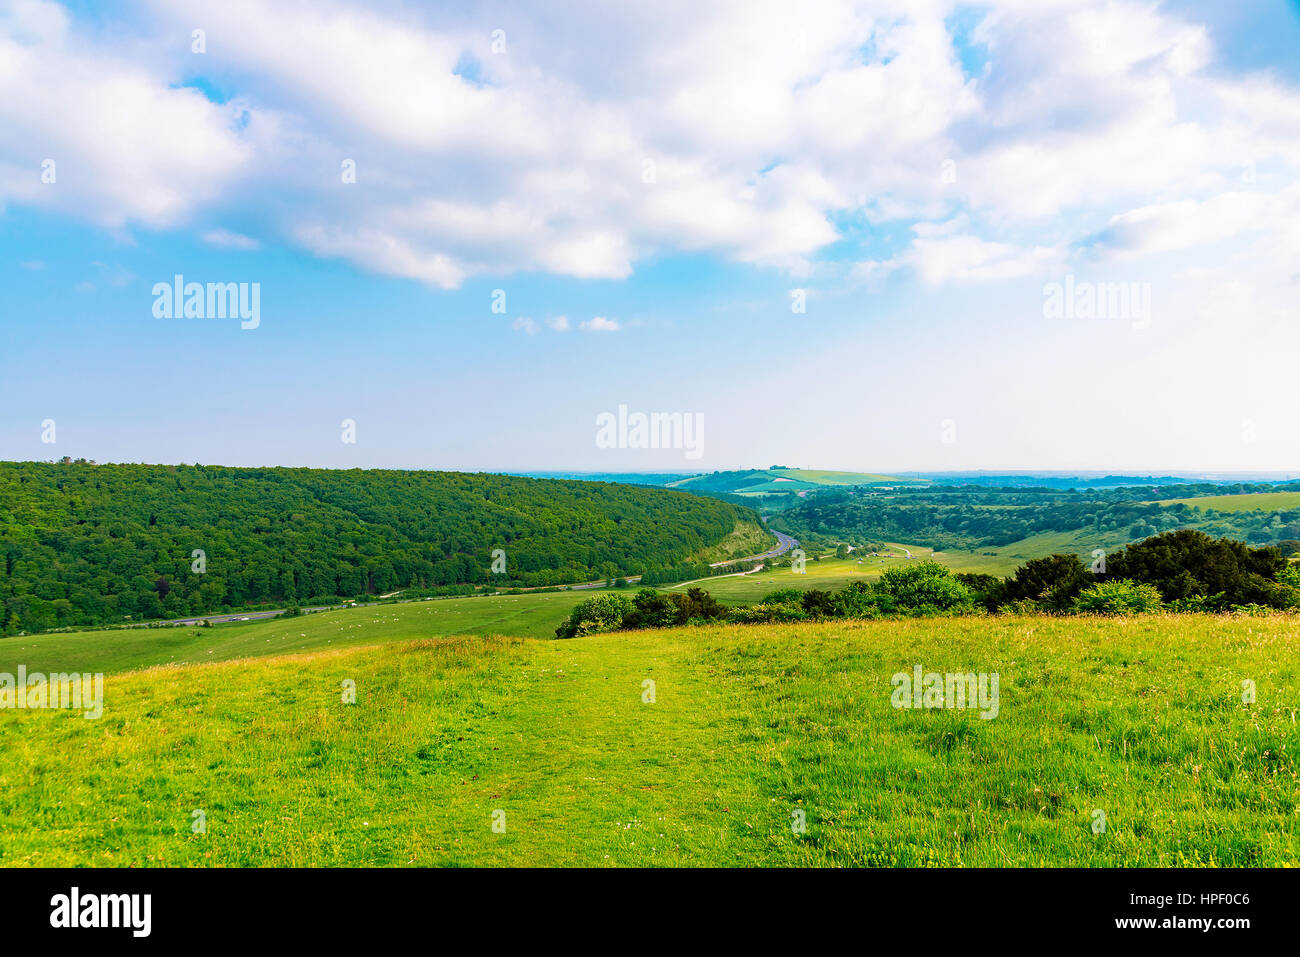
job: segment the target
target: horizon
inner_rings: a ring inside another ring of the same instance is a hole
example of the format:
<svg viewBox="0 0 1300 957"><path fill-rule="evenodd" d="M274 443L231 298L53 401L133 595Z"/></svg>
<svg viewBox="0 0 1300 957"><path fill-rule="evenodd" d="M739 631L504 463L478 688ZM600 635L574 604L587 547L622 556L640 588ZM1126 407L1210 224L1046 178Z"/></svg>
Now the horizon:
<svg viewBox="0 0 1300 957"><path fill-rule="evenodd" d="M218 462L101 461L82 456L68 455L53 459L0 459L0 463L19 464L63 464L215 467L237 469L313 469L337 471L351 470L456 472L542 478L619 475L639 476L666 475L689 477L716 473L781 470L876 475L884 479L897 478L945 476L960 477L1024 477L1096 479L1109 477L1143 479L1171 478L1209 483L1242 481L1287 482L1300 479L1300 470L1221 470L1139 469L966 469L944 470L887 470L852 468L829 468L794 466L742 466L700 470L647 469L637 470L538 468L511 469L495 468L459 469L436 466L323 466L275 463L254 464Z"/></svg>

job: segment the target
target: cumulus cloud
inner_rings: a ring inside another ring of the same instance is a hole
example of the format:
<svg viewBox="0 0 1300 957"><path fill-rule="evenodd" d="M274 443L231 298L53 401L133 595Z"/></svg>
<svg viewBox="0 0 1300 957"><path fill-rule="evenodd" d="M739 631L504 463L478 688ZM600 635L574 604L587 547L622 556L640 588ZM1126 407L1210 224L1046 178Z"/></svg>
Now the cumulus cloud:
<svg viewBox="0 0 1300 957"><path fill-rule="evenodd" d="M0 11L0 125L6 132L0 151L0 199L59 210L114 228L132 222L159 227L180 223L193 208L214 198L254 159L240 126L248 122L242 105L211 103L200 91L176 86L173 78L124 56L112 45L79 38L64 7L39 0L16 0Z"/></svg>
<svg viewBox="0 0 1300 957"><path fill-rule="evenodd" d="M579 328L585 332L615 332L620 330L620 325L616 320L612 320L602 316L596 316L589 320L584 321L579 324Z"/></svg>
<svg viewBox="0 0 1300 957"><path fill-rule="evenodd" d="M1228 232L1287 244L1295 229L1270 212L1300 172L1300 92L1276 79L1217 70L1213 36L1187 16L1144 1L1002 0L963 13L974 24L960 38L953 31L955 4L938 0L833 0L795 7L781 0L680 0L653 6L504 3L487 19L465 9L297 0L149 0L157 23L124 45L80 28L63 7L39 0L12 0L0 18L0 202L48 206L107 225L177 226L206 206L237 222L252 209L292 244L365 270L452 290L473 276L539 272L582 278L623 279L650 257L695 252L805 276L860 223L894 237L844 269L862 277L909 271L926 283L999 281L1057 267L1067 253L1128 259L1215 241ZM220 105L184 83L196 70L227 77L236 97ZM209 42L198 66L185 41L193 24L203 23ZM252 248L219 229L204 238L229 248ZM57 182L40 182L45 158L57 160ZM339 174L344 160L355 162L355 182Z"/></svg>

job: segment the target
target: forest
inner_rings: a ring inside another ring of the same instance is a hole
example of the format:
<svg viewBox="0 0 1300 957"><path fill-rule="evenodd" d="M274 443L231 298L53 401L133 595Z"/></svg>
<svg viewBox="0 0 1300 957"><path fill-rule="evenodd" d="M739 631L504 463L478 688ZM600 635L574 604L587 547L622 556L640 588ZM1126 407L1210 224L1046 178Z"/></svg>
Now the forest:
<svg viewBox="0 0 1300 957"><path fill-rule="evenodd" d="M1162 504L1157 500L1269 491L1297 491L1297 486L1262 485L1258 486L1189 484L1183 485L1076 490L1005 488L975 486L899 489L887 494L867 492L822 492L781 513L778 527L806 542L844 541L865 546L891 540L943 550L1005 545L1041 533L1090 529L1099 533L1111 531L1133 540L1181 528L1195 528L1214 536L1227 536L1253 544L1277 544L1300 539L1300 509L1224 511L1182 503Z"/></svg>
<svg viewBox="0 0 1300 957"><path fill-rule="evenodd" d="M176 617L252 607L385 594L397 590L481 584L502 587L534 587L621 576L695 561L744 523L756 524L756 515L746 507L672 490L605 483L431 471L98 464L80 462L0 462L0 628L5 634Z"/></svg>

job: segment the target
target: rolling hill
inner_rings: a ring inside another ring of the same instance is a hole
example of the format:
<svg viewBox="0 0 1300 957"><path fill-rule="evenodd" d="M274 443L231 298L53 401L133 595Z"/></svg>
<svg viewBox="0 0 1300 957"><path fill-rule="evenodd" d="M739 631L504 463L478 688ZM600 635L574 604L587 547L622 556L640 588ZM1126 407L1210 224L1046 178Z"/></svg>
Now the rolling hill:
<svg viewBox="0 0 1300 957"><path fill-rule="evenodd" d="M690 561L713 561L759 552L772 541L749 508L672 489L449 472L0 462L0 632L11 634L61 627L168 618L267 604L287 604L402 591L472 590L475 585L543 586L633 574Z"/></svg>

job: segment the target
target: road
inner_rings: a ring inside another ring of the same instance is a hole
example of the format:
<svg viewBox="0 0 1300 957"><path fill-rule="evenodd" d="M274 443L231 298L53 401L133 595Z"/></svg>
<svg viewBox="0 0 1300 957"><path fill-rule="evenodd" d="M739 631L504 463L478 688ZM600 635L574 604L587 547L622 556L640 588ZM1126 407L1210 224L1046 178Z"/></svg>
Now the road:
<svg viewBox="0 0 1300 957"><path fill-rule="evenodd" d="M771 530L778 540L777 546L763 553L744 558L734 559L712 563L711 568L734 563L775 558L798 546L799 542L791 537L778 531Z"/></svg>
<svg viewBox="0 0 1300 957"><path fill-rule="evenodd" d="M158 624L185 625L196 625L203 622L216 623L273 618L284 614L286 609L271 610L203 616L166 620ZM710 567L718 567L731 564L775 558L798 546L798 541L783 533L772 530L778 541L776 546L763 553L747 557L712 563ZM333 610L357 606L355 603L305 607L301 608L304 613ZM596 581L569 585L567 590L586 590L605 587L606 579ZM625 578L629 584L639 583L642 576L636 575ZM406 601L419 601L427 599L410 599ZM526 591L537 589L522 589Z"/></svg>

